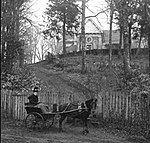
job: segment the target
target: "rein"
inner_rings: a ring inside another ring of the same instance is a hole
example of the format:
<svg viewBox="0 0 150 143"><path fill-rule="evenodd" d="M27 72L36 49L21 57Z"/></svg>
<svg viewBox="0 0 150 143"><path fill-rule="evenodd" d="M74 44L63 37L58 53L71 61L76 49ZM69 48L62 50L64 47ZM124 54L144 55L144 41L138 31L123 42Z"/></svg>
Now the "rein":
<svg viewBox="0 0 150 143"><path fill-rule="evenodd" d="M59 113L64 113L76 111L81 110L88 110L87 106L85 102L81 102L83 103L77 104L77 109L73 109L68 111L65 111L68 109L69 105L73 104L72 103L68 103L65 109L61 112ZM81 106L84 105L84 108Z"/></svg>
<svg viewBox="0 0 150 143"><path fill-rule="evenodd" d="M90 107L91 107L91 103L88 103L87 105L86 101L76 104L70 102L66 104L68 105L64 108L64 110L58 113L63 113L61 114L65 113L63 114L68 113L72 112L77 111L81 112L83 110L87 111L91 110ZM75 106L77 107L73 109L68 109L70 105L70 107Z"/></svg>
<svg viewBox="0 0 150 143"><path fill-rule="evenodd" d="M63 113L67 110L70 104L69 102L66 107L62 112Z"/></svg>

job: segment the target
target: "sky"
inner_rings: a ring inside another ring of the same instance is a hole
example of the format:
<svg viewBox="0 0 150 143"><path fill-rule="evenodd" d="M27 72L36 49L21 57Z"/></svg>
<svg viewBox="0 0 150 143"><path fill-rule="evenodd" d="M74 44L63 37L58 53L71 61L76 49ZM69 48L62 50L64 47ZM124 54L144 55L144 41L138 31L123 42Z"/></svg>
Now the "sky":
<svg viewBox="0 0 150 143"><path fill-rule="evenodd" d="M44 15L44 12L47 6L47 4L48 0L32 0L32 11L34 12L32 18L32 20L36 23L38 23L43 24L43 20L42 15ZM96 14L100 11L102 11L102 9L106 9L107 3L106 4L105 0L89 0L89 2L87 4L88 8L87 9L86 7L85 16L91 16ZM97 18L92 18L97 25L103 30L109 30L109 12L107 16L105 13L102 13L98 15ZM115 27L113 24L113 29L115 29Z"/></svg>

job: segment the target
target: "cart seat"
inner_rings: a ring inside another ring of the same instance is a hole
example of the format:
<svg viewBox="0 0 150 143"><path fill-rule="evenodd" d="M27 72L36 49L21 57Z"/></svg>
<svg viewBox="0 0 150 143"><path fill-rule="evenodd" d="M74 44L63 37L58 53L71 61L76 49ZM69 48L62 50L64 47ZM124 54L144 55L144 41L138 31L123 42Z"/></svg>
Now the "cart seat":
<svg viewBox="0 0 150 143"><path fill-rule="evenodd" d="M25 107L27 114L34 112L36 112L42 114L42 110L41 109L36 107L32 105L29 105Z"/></svg>

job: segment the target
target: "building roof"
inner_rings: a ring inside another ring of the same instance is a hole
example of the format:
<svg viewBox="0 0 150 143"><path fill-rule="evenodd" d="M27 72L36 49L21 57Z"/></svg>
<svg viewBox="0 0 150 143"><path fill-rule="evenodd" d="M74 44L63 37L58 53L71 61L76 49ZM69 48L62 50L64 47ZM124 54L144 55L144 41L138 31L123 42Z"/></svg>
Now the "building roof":
<svg viewBox="0 0 150 143"><path fill-rule="evenodd" d="M96 33L101 34L102 32L102 31L98 25L91 19L87 19L87 21L85 23L85 33L91 33L95 34Z"/></svg>
<svg viewBox="0 0 150 143"><path fill-rule="evenodd" d="M91 19L87 19L85 22L85 33L88 34L99 34L103 33L100 27ZM79 33L81 33L81 28L80 26Z"/></svg>

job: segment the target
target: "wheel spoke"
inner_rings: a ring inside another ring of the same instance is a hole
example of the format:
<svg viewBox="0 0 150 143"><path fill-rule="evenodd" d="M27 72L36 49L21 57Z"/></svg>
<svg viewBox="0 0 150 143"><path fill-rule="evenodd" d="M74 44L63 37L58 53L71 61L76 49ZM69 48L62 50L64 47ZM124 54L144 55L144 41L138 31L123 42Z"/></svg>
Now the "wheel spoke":
<svg viewBox="0 0 150 143"><path fill-rule="evenodd" d="M53 124L54 120L54 118L51 118L47 119L45 124L46 128L50 128Z"/></svg>
<svg viewBox="0 0 150 143"><path fill-rule="evenodd" d="M26 127L30 129L42 129L43 128L44 120L42 116L40 114L36 113L32 114L33 113L29 114L26 118Z"/></svg>
<svg viewBox="0 0 150 143"><path fill-rule="evenodd" d="M35 126L36 121L35 120L35 116L32 114L31 114L27 117L26 122L26 127L30 129L33 129Z"/></svg>
<svg viewBox="0 0 150 143"><path fill-rule="evenodd" d="M44 125L42 118L41 117L37 117L36 120L36 125L37 129L42 129L43 127L43 123Z"/></svg>

